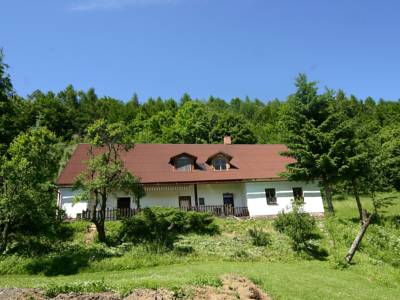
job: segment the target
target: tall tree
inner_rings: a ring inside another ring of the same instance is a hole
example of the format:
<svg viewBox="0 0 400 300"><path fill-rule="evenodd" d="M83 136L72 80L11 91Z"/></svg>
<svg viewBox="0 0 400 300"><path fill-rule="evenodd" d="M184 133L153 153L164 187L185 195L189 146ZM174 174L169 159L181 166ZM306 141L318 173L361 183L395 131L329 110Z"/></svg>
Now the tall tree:
<svg viewBox="0 0 400 300"><path fill-rule="evenodd" d="M289 150L282 155L294 158L295 162L288 165L285 175L291 180L307 180L305 181L319 180L324 188L326 200L329 212L334 213L334 208L332 202L332 185L337 178L337 167L330 151L331 145L331 139L330 135L331 127L335 126L335 122L329 116L330 103L332 100L332 92L328 91L322 95L318 95L318 90L315 82L308 82L307 77L301 73L296 80L297 91L289 97L285 113L284 114L283 123L287 133L285 140Z"/></svg>
<svg viewBox="0 0 400 300"><path fill-rule="evenodd" d="M336 164L338 167L338 175L341 181L345 182L352 190L356 202L360 220L362 222L367 218L364 215L363 208L360 196L367 186L362 184L363 181L371 181L370 175L375 174L373 162L377 154L374 145L368 136L368 132L365 127L361 124L357 118L351 118L339 109L334 115L338 119L338 124L331 134L332 140L330 153L335 159Z"/></svg>
<svg viewBox="0 0 400 300"><path fill-rule="evenodd" d="M31 129L15 138L6 153L1 159L0 170L0 229L1 233L0 242L0 252L3 252L7 247L11 235L17 233L34 236L44 232L55 222L56 207L55 204L55 188L54 181L58 168L58 162L62 151L58 145L58 140L55 135L45 128L39 127Z"/></svg>
<svg viewBox="0 0 400 300"><path fill-rule="evenodd" d="M14 95L14 91L9 74L7 73L8 65L4 63L3 59L4 59L3 51L0 47L0 155L2 155L6 150L9 144L12 140L18 133L18 129L15 123L17 112L12 99Z"/></svg>
<svg viewBox="0 0 400 300"><path fill-rule="evenodd" d="M75 183L75 189L81 190L78 199L90 200L90 204L92 213L92 221L97 228L99 240L106 243L105 220L105 214L108 196L117 191L122 191L134 195L137 202L144 196L144 190L138 179L125 168L124 163L121 158L122 153L130 150L134 145L131 138L126 133L127 131L123 123L115 123L109 124L101 118L88 128L87 138L90 144L88 153L89 157L87 168L77 179Z"/></svg>

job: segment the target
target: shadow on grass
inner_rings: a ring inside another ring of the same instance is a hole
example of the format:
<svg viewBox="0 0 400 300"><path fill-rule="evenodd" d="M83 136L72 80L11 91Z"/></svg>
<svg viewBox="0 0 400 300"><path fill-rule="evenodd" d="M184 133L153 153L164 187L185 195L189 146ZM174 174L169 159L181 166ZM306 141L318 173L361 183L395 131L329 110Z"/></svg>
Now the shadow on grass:
<svg viewBox="0 0 400 300"><path fill-rule="evenodd" d="M47 276L68 275L76 274L82 269L88 266L90 261L97 260L101 260L105 258L115 256L115 255L109 253L105 250L96 248L74 248L65 250L61 253L57 253L49 255L50 256L39 257L30 263L26 266L26 270L31 274L37 274L41 273Z"/></svg>
<svg viewBox="0 0 400 300"><path fill-rule="evenodd" d="M306 254L314 259L321 261L326 261L329 254L326 249L320 248L319 246L312 244L308 244L306 249L304 250Z"/></svg>

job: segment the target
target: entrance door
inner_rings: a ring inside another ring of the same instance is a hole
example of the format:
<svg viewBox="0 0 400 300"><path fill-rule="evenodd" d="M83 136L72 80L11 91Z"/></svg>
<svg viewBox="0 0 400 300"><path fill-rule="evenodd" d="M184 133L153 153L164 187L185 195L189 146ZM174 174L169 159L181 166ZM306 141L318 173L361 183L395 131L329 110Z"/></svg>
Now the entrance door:
<svg viewBox="0 0 400 300"><path fill-rule="evenodd" d="M122 198L117 198L117 208L120 209L129 209L130 207L130 197L120 197Z"/></svg>
<svg viewBox="0 0 400 300"><path fill-rule="evenodd" d="M186 211L190 210L191 206L191 196L179 196L179 205L180 209Z"/></svg>
<svg viewBox="0 0 400 300"><path fill-rule="evenodd" d="M234 215L234 198L232 193L224 193L223 196L224 210L224 214L227 215Z"/></svg>
<svg viewBox="0 0 400 300"><path fill-rule="evenodd" d="M117 218L120 218L129 217L131 212L130 209L130 197L120 197L122 198L117 198L117 207L118 211L117 214Z"/></svg>

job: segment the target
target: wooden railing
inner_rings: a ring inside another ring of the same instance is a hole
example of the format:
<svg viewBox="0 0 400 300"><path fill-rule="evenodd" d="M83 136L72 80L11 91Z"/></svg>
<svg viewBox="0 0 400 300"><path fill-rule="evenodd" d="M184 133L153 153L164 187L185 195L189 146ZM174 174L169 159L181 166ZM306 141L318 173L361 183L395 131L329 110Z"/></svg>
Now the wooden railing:
<svg viewBox="0 0 400 300"><path fill-rule="evenodd" d="M189 211L206 212L218 217L231 216L241 217L245 217L249 216L249 212L247 207L236 207L229 205L203 205L205 206L191 207L180 207L179 210L188 212ZM105 211L105 220L117 220L131 217L137 214L140 210L133 208L113 209L107 208ZM83 219L88 220L92 219L93 213L92 211L88 209L77 215L77 219ZM98 218L102 211L97 211L95 212Z"/></svg>

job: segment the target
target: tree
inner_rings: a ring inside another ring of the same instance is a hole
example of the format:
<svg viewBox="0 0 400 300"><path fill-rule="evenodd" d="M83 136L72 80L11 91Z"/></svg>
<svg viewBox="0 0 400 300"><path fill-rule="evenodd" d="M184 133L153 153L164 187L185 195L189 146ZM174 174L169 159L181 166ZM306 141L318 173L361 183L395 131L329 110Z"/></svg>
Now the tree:
<svg viewBox="0 0 400 300"><path fill-rule="evenodd" d="M18 129L16 125L15 119L17 115L17 109L16 109L12 99L14 95L14 91L9 74L7 73L8 65L3 62L3 58L4 58L2 49L0 47L0 156L5 152L9 144L12 140L18 133Z"/></svg>
<svg viewBox="0 0 400 300"><path fill-rule="evenodd" d="M372 144L368 138L365 128L354 119L350 119L346 116L338 112L338 116L342 116L338 126L333 132L332 139L336 142L332 143L331 153L335 158L336 163L338 167L338 173L340 180L345 182L351 189L355 198L359 214L360 221L363 222L366 217L364 214L360 196L361 192L368 189L368 185L361 183L364 182L372 181L371 175L375 174L373 163L376 154Z"/></svg>
<svg viewBox="0 0 400 300"><path fill-rule="evenodd" d="M80 193L76 200L83 199L90 200L92 215L91 221L95 224L100 242L106 242L105 221L105 213L108 196L114 192L118 191L122 191L133 194L139 206L139 199L144 196L144 190L138 179L126 169L120 155L130 150L134 145L131 139L126 133L127 131L123 123L114 123L110 124L101 118L88 128L87 137L90 144L88 153L89 159L87 166L87 170L78 176L75 183L75 189L79 189Z"/></svg>
<svg viewBox="0 0 400 300"><path fill-rule="evenodd" d="M207 143L209 138L210 125L210 121L208 116L208 112L204 103L197 101L185 100L181 105L175 117L175 121L171 131L169 137L167 137L171 142L178 143L186 143L190 144L201 143Z"/></svg>
<svg viewBox="0 0 400 300"><path fill-rule="evenodd" d="M333 127L337 125L334 118L330 118L330 104L333 99L333 93L330 91L318 96L318 90L315 82L308 82L306 75L300 74L296 81L297 91L289 97L286 109L283 115L283 124L286 131L285 141L289 150L281 154L295 159L295 161L287 166L287 171L283 174L291 180L303 180L307 181L320 180L325 192L325 197L328 207L329 212L334 213L334 208L332 202L332 185L337 179L337 168L334 157L331 154L331 145L332 139L330 133Z"/></svg>
<svg viewBox="0 0 400 300"><path fill-rule="evenodd" d="M251 129L250 125L243 117L236 115L232 113L217 113L211 118L215 117L215 121L209 134L209 141L212 143L222 143L223 137L228 135L232 137L232 144L253 144L257 142L256 137Z"/></svg>
<svg viewBox="0 0 400 300"><path fill-rule="evenodd" d="M56 218L55 187L53 181L58 169L58 163L61 153L56 136L44 127L40 127L31 129L15 138L6 153L1 159L0 174L0 228L1 232L0 243L0 252L6 251L11 235L22 234L34 236L47 231L55 222Z"/></svg>
<svg viewBox="0 0 400 300"><path fill-rule="evenodd" d="M379 169L383 172L383 175L387 180L391 186L400 191L400 128L398 123L397 126L384 127L378 134L377 139L380 145L380 152L377 158L377 161L379 165Z"/></svg>

